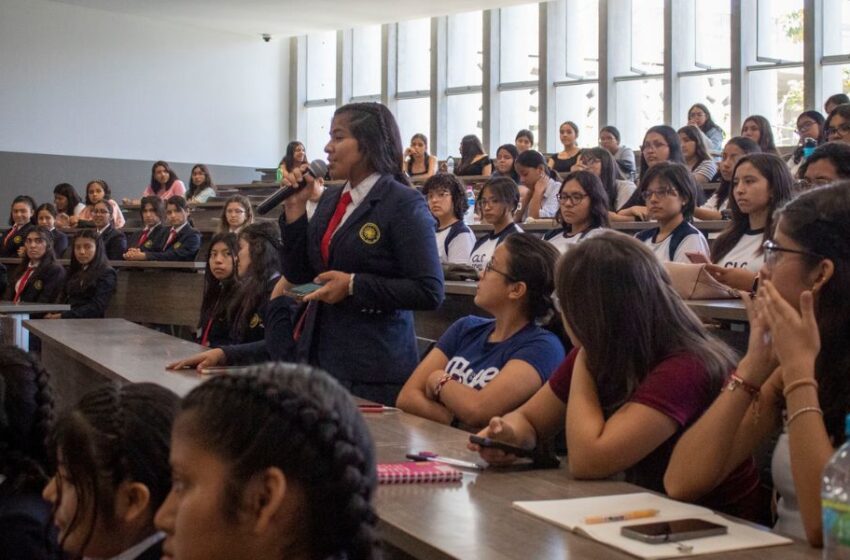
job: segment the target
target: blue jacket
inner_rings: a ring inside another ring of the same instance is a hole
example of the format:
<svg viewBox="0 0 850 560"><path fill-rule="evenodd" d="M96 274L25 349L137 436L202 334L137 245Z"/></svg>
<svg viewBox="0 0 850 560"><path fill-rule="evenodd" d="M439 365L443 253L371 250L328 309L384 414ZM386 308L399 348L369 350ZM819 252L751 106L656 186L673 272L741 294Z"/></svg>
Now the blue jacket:
<svg viewBox="0 0 850 560"><path fill-rule="evenodd" d="M167 247L161 246L155 250L149 250L145 251L146 260L153 261L193 261L200 249L201 245L201 234L190 225L192 224L186 224L177 234L173 243ZM171 228L169 227L162 239L163 246L170 234Z"/></svg>
<svg viewBox="0 0 850 560"><path fill-rule="evenodd" d="M299 343L299 354L339 379L355 383L404 384L418 362L412 310L436 309L442 302L444 294L444 279L437 251L433 218L422 195L415 190L398 182L390 175L383 175L368 195L337 230L330 245L328 269L355 274L353 294L335 305L319 303L308 316ZM284 276L295 285L309 282L326 269L321 259L320 242L342 194L343 187L329 187L323 195L309 224L305 216L288 225L283 215L280 220L283 243L282 260Z"/></svg>

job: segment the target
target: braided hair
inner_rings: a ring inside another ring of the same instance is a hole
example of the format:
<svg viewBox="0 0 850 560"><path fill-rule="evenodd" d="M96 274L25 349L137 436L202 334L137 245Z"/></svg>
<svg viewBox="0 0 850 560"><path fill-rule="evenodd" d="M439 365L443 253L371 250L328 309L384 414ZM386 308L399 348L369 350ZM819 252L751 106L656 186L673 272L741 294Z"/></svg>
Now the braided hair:
<svg viewBox="0 0 850 560"><path fill-rule="evenodd" d="M47 451L47 436L54 419L54 404L49 375L35 357L14 346L0 346L0 474L6 478L0 489L0 496L19 493L40 493L47 481L50 468Z"/></svg>
<svg viewBox="0 0 850 560"><path fill-rule="evenodd" d="M409 186L409 181L406 175L399 167L398 162L403 161L403 151L399 129L396 120L388 108L379 103L366 102L345 104L334 112L334 118L344 114L349 117L348 128L358 144L358 148L364 156L372 170L382 175L389 174L393 176L395 180Z"/></svg>
<svg viewBox="0 0 850 560"><path fill-rule="evenodd" d="M171 391L153 383L124 384L110 384L95 389L83 396L79 403L60 417L50 437L49 449L55 462L58 456L69 478L65 482L74 486L77 499L77 506L71 521L64 532L63 545L69 535L77 531L83 531L82 547L73 553L83 557L93 537L98 520L108 523L114 518L116 491L122 482L129 481L145 484L150 494L149 511L151 535L154 531L153 516L170 491L171 480L169 458L171 426L179 408L179 398ZM58 510L62 497L59 491L53 511ZM87 519L88 527L80 527Z"/></svg>
<svg viewBox="0 0 850 560"><path fill-rule="evenodd" d="M364 421L345 390L323 371L301 364L270 363L251 367L239 373L214 377L190 392L183 401L180 422L191 440L224 461L229 468L224 496L224 517L235 523L245 485L252 476L270 467L279 468L287 478L303 490L304 504L296 509L304 515L296 524L306 527L306 534L296 535L293 547L308 547L311 559L344 558L348 560L378 559L376 526L377 517L371 502L376 485L376 470L373 444Z"/></svg>

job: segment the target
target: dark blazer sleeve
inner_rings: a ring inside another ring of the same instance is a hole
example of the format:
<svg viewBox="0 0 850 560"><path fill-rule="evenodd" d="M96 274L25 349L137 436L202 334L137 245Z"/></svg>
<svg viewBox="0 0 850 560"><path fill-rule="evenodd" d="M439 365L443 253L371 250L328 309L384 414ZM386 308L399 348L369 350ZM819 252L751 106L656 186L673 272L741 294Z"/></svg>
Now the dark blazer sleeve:
<svg viewBox="0 0 850 560"><path fill-rule="evenodd" d="M115 270L107 267L97 280L94 292L89 300L67 311L62 312L62 318L103 318L117 284L117 274Z"/></svg>
<svg viewBox="0 0 850 560"><path fill-rule="evenodd" d="M226 357L226 361L228 365L247 365L269 361L270 358L266 348L266 340L261 340L248 343L224 346L220 347Z"/></svg>
<svg viewBox="0 0 850 560"><path fill-rule="evenodd" d="M286 223L285 215L281 215L279 219L280 230L282 234L283 246L281 253L281 259L283 275L294 284L301 284L311 282L318 272L313 270L309 262L308 249L308 222L306 214L290 224Z"/></svg>
<svg viewBox="0 0 850 560"><path fill-rule="evenodd" d="M201 246L201 234L196 230L190 229L186 234L178 236L177 240L164 251L149 251L145 253L146 260L155 261L193 261L195 258ZM179 247L174 246L179 243Z"/></svg>
<svg viewBox="0 0 850 560"><path fill-rule="evenodd" d="M127 249L127 239L125 233L115 229L114 232L109 239L105 248L108 260L123 260L123 255Z"/></svg>
<svg viewBox="0 0 850 560"><path fill-rule="evenodd" d="M53 303L57 301L60 295L66 279L66 270L60 265L56 265L44 273L42 278L43 286L35 300L40 303Z"/></svg>
<svg viewBox="0 0 850 560"><path fill-rule="evenodd" d="M228 365L242 365L270 361L277 361L292 362L296 360L296 344L293 338L294 324L297 311L297 305L292 299L285 296L281 296L272 300L265 307L263 315L263 322L265 326L265 336L264 340L234 345L222 346Z"/></svg>
<svg viewBox="0 0 850 560"><path fill-rule="evenodd" d="M63 256L69 245L69 240L67 235L63 232L57 229L52 232L52 234L54 245L54 253L57 259L63 258Z"/></svg>

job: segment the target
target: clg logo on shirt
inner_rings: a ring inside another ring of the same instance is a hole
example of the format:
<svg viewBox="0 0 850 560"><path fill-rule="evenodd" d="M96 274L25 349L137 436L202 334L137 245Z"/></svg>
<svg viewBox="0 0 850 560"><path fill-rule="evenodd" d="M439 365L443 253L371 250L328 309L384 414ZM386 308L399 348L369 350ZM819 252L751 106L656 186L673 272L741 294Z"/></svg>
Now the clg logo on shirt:
<svg viewBox="0 0 850 560"><path fill-rule="evenodd" d="M469 361L462 357L458 356L452 358L446 366L445 371L450 374L459 376L462 383L475 389L481 389L494 378L501 371L496 367L489 367L476 372L469 367Z"/></svg>

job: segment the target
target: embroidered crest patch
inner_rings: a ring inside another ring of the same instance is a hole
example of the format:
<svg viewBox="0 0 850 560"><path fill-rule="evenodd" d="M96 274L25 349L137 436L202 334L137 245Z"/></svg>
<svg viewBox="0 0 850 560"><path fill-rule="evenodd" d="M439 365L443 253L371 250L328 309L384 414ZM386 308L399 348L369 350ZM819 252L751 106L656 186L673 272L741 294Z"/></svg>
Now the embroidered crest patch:
<svg viewBox="0 0 850 560"><path fill-rule="evenodd" d="M149 240L144 243L144 247L149 249L150 248L154 247L153 246L152 240Z"/></svg>
<svg viewBox="0 0 850 560"><path fill-rule="evenodd" d="M173 246L175 249L179 249L182 245L182 243L178 241L173 244Z"/></svg>
<svg viewBox="0 0 850 560"><path fill-rule="evenodd" d="M258 314L255 313L252 317L249 324L250 328L256 328L261 325L262 322Z"/></svg>
<svg viewBox="0 0 850 560"><path fill-rule="evenodd" d="M20 244L22 241L22 236L18 235L15 235L13 238L13 243L16 244Z"/></svg>
<svg viewBox="0 0 850 560"><path fill-rule="evenodd" d="M35 290L39 290L39 291L43 289L43 284L42 280L39 279L34 281L33 286Z"/></svg>
<svg viewBox="0 0 850 560"><path fill-rule="evenodd" d="M381 236L380 230L376 224L370 222L365 224L361 227L359 231L359 235L362 241L367 244L374 244L378 242Z"/></svg>

